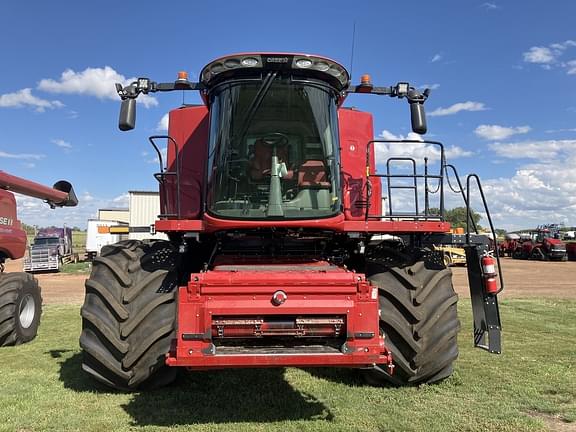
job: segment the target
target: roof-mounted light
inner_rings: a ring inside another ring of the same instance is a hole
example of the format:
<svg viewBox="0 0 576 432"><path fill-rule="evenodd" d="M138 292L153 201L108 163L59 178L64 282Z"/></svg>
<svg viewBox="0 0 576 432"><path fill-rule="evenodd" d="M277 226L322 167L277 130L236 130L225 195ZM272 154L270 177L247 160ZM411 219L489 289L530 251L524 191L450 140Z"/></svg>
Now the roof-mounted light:
<svg viewBox="0 0 576 432"><path fill-rule="evenodd" d="M220 73L238 69L262 67L262 58L258 55L239 55L237 56L232 56L225 58L219 59L205 66L201 74L201 80L205 84Z"/></svg>
<svg viewBox="0 0 576 432"><path fill-rule="evenodd" d="M299 59L295 63L297 67L307 69L305 68L310 68L313 64L313 62L311 60L307 59Z"/></svg>
<svg viewBox="0 0 576 432"><path fill-rule="evenodd" d="M258 65L259 61L255 58L251 57L247 57L247 58L242 59L241 63L243 66L250 67L254 67Z"/></svg>
<svg viewBox="0 0 576 432"><path fill-rule="evenodd" d="M248 69L260 69L306 71L314 71L330 75L330 79L339 90L344 89L348 85L349 77L348 72L339 64L331 60L321 57L306 55L275 53L268 54L264 53L256 54L234 55L218 59L205 66L201 73L201 82L206 85L219 75L225 72L229 73L235 70L247 72ZM320 79L321 75L316 74Z"/></svg>
<svg viewBox="0 0 576 432"><path fill-rule="evenodd" d="M313 56L299 56L295 55L292 68L297 69L305 69L314 70L327 73L336 78L337 78L343 88L348 84L349 76L346 70L342 66L337 63L327 59Z"/></svg>

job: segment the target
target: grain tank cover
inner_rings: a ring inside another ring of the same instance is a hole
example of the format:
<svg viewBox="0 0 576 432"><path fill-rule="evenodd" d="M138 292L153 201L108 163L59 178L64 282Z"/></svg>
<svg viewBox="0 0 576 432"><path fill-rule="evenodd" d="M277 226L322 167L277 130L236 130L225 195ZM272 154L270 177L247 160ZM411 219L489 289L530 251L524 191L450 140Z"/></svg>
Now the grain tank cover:
<svg viewBox="0 0 576 432"><path fill-rule="evenodd" d="M348 87L350 76L344 67L333 60L323 57L305 54L283 53L245 53L222 57L206 65L201 72L201 81L206 87L211 87L227 79L245 77L259 77L264 71L278 71L305 78L316 78L328 82L340 92Z"/></svg>

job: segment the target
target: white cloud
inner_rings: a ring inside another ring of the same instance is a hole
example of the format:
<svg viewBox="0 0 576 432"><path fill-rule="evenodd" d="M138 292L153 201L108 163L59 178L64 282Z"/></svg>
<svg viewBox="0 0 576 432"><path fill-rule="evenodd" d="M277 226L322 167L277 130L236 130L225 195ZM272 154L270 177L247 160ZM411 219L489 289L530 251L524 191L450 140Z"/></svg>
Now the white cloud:
<svg viewBox="0 0 576 432"><path fill-rule="evenodd" d="M16 159L27 160L39 160L45 158L45 155L41 154L37 154L17 153L9 153L1 151L0 152L0 158Z"/></svg>
<svg viewBox="0 0 576 432"><path fill-rule="evenodd" d="M42 79L38 85L38 89L52 93L67 94L75 94L92 96L102 99L120 100L115 88L115 83L121 83L124 87L137 79L135 78L127 78L117 72L109 66L101 68L88 68L80 72L68 69L63 72L59 80L47 79ZM137 100L147 107L156 106L158 103L156 99L148 95L141 94Z"/></svg>
<svg viewBox="0 0 576 432"><path fill-rule="evenodd" d="M417 160L418 164L422 163L424 158L427 157L430 163L434 163L440 160L441 154L440 149L437 145L429 144L421 144L417 143L389 144L383 143L379 144L375 144L376 156L376 160L378 164L382 164L390 157L412 157ZM383 130L377 139L396 141L408 140L417 141L423 141L423 137L411 131L407 136L400 135L396 135L387 130ZM445 149L445 158L450 159L472 156L474 153L457 146L452 146Z"/></svg>
<svg viewBox="0 0 576 432"><path fill-rule="evenodd" d="M565 42L553 43L547 46L533 46L527 51L523 53L523 58L525 62L541 65L540 66L548 71L554 67L559 67L565 69L568 75L576 74L576 60L564 61L561 58L569 48L576 47L576 41L572 40L566 40Z"/></svg>
<svg viewBox="0 0 576 432"><path fill-rule="evenodd" d="M441 60L443 58L441 54L437 53L438 54L435 54L432 58L430 62L433 63L437 62Z"/></svg>
<svg viewBox="0 0 576 432"><path fill-rule="evenodd" d="M52 139L51 142L57 146L65 150L69 150L73 147L72 146L69 142L67 142L62 139Z"/></svg>
<svg viewBox="0 0 576 432"><path fill-rule="evenodd" d="M489 144L489 148L491 149L499 156L510 159L534 159L540 161L551 161L557 159L566 160L572 157L572 155L576 155L576 140L546 140L542 141L529 141L510 143L493 143Z"/></svg>
<svg viewBox="0 0 576 432"><path fill-rule="evenodd" d="M396 135L387 130L383 130L379 136L378 138L380 138L386 140L397 141L408 140L423 141L423 139L422 135L413 132L409 132L407 136L400 135Z"/></svg>
<svg viewBox="0 0 576 432"><path fill-rule="evenodd" d="M17 202L19 219L23 222L30 225L47 226L51 225L60 226L65 222L69 226L77 226L86 228L87 219L97 217L98 209L105 208L128 208L128 194L126 193L114 198L108 198L95 196L85 190L79 197L79 204L75 207L70 207L51 209L41 200L17 194L15 194Z"/></svg>
<svg viewBox="0 0 576 432"><path fill-rule="evenodd" d="M158 131L168 131L169 123L169 115L167 112L161 119L158 123L156 129Z"/></svg>
<svg viewBox="0 0 576 432"><path fill-rule="evenodd" d="M550 48L544 47L535 47L530 48L527 52L523 53L523 57L525 62L531 63L544 64L548 64L554 62L556 58L554 54Z"/></svg>
<svg viewBox="0 0 576 432"><path fill-rule="evenodd" d="M462 111L483 111L487 109L484 103L478 102L468 101L454 104L447 108L443 108L441 107L429 113L428 115L433 117L436 116L443 116L455 114Z"/></svg>
<svg viewBox="0 0 576 432"><path fill-rule="evenodd" d="M553 133L570 132L576 132L576 128L564 128L562 129L552 129L544 131L547 133Z"/></svg>
<svg viewBox="0 0 576 432"><path fill-rule="evenodd" d="M497 4L490 2L486 2L481 5L481 6L486 9L489 10L493 10L500 9L500 8Z"/></svg>
<svg viewBox="0 0 576 432"><path fill-rule="evenodd" d="M11 93L0 95L0 107L13 108L18 108L27 106L32 107L38 112L43 112L47 109L61 108L64 106L59 100L45 100L33 95L30 88L25 88L13 93Z"/></svg>
<svg viewBox="0 0 576 432"><path fill-rule="evenodd" d="M479 125L474 132L477 136L487 140L501 140L506 139L511 136L518 134L523 134L527 133L532 129L528 126L510 127L501 126L497 125Z"/></svg>
<svg viewBox="0 0 576 432"><path fill-rule="evenodd" d="M568 225L576 225L576 197L573 192L576 188L576 174L573 169L576 159L573 157L566 161L556 160L524 166L517 169L512 177L506 178L491 179L483 182L484 192L490 199L489 205L496 225L506 229L520 229L546 223L557 223L562 222Z"/></svg>
<svg viewBox="0 0 576 432"><path fill-rule="evenodd" d="M85 202L89 202L94 200L95 198L87 191L85 191L81 197L80 200Z"/></svg>

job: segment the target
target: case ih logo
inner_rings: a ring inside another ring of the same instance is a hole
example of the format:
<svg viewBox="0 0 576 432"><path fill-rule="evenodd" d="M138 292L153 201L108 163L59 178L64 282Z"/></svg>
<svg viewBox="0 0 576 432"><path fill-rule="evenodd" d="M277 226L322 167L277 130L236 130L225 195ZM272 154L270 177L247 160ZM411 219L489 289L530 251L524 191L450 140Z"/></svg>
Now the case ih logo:
<svg viewBox="0 0 576 432"><path fill-rule="evenodd" d="M288 63L288 57L269 57L267 58L266 59L267 63Z"/></svg>
<svg viewBox="0 0 576 432"><path fill-rule="evenodd" d="M4 217L0 217L0 225L4 225L11 226L13 225L13 219L11 218Z"/></svg>

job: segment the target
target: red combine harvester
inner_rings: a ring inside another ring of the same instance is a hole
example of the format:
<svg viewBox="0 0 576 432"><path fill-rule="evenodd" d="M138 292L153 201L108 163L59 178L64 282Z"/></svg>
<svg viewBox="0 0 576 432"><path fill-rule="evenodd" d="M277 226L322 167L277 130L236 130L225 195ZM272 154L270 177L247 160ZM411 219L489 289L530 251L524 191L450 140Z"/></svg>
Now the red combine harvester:
<svg viewBox="0 0 576 432"><path fill-rule="evenodd" d="M541 225L535 230L530 232L528 236L518 244L513 254L513 258L520 259L566 261L568 257L566 245L560 238L560 232L557 225Z"/></svg>
<svg viewBox="0 0 576 432"><path fill-rule="evenodd" d="M466 248L474 319L474 344L493 353L500 353L500 325L497 276L487 237L471 233L455 235L443 219L445 175L452 168L466 203L470 200L470 183L479 177L469 176L466 197L454 167L445 162L443 145L438 142L394 142L374 139L372 115L342 106L349 93L384 95L408 100L414 132L427 132L423 105L428 95L403 82L391 87L375 87L365 75L359 85L351 85L347 70L330 59L304 54L258 53L225 56L212 62L202 69L200 82L192 83L183 72L174 83L158 83L142 77L127 87L116 86L122 101L119 126L122 131L135 128L135 102L139 94L179 90L198 90L205 104L198 106L185 105L170 112L168 136L149 137L160 159L160 172L154 174L160 185L161 213L154 229L167 234L170 241L125 241L103 248L87 281L80 343L83 350L83 369L94 378L118 390L158 386L172 382L180 366L192 370L251 367L325 366L363 369L371 383L404 385L435 382L451 375L458 353L457 336L460 326L450 272L434 245L458 244ZM418 167L415 157L380 157L391 150L417 146L432 149L439 163L438 172L431 174L432 162ZM407 211L393 195L407 193L413 207ZM168 145L166 170L157 143L162 138ZM440 214L432 214L429 199L439 200ZM388 209L381 208L384 194Z"/></svg>
<svg viewBox="0 0 576 432"><path fill-rule="evenodd" d="M0 171L0 346L17 345L32 340L36 335L40 320L42 299L37 280L29 274L21 272L4 273L4 264L7 259L18 259L24 256L27 244L27 237L17 217L15 197L12 192L18 193L44 200L53 208L57 206L77 206L77 199L70 183L63 181L57 182L52 188L27 180Z"/></svg>

